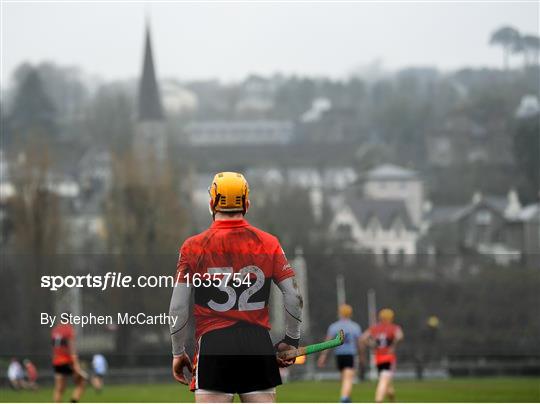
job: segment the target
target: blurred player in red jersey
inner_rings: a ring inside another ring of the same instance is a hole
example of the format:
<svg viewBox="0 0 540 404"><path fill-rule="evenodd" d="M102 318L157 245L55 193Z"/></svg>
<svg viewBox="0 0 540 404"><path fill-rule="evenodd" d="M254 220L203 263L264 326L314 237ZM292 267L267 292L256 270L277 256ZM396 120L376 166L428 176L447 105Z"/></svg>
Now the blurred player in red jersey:
<svg viewBox="0 0 540 404"><path fill-rule="evenodd" d="M393 376L396 365L396 355L395 351L398 344L404 337L401 327L393 323L394 317L394 312L390 309L386 308L379 311L379 323L372 326L362 334L361 340L363 346L374 346L375 350L375 360L379 375L379 379L376 391L375 398L375 402L383 402L387 396L391 401L395 401L395 390L393 384Z"/></svg>
<svg viewBox="0 0 540 404"><path fill-rule="evenodd" d="M25 376L28 388L36 390L38 386L37 387L38 372L36 367L29 359L25 359L23 362L24 367L25 371Z"/></svg>
<svg viewBox="0 0 540 404"><path fill-rule="evenodd" d="M65 389L68 376L73 376L75 384L75 388L72 395L71 402L78 402L84 392L85 380L84 374L81 370L75 347L75 334L73 326L69 324L60 324L53 328L51 334L51 338L53 349L53 356L52 360L55 376L55 383L53 393L53 401L61 403L63 394Z"/></svg>
<svg viewBox="0 0 540 404"><path fill-rule="evenodd" d="M170 315L177 318L176 326L171 326L173 358L172 369L174 378L181 383L188 384L183 372L184 368L193 373L190 385L197 402L232 402L235 393L239 395L242 402L275 402L275 387L281 383L279 368L290 366L295 360L284 361L276 358L276 352L291 349L299 344L302 301L294 276L294 272L287 260L277 238L250 225L243 217L249 209L249 188L247 182L240 173L224 172L215 176L209 189L210 197L210 209L214 221L209 229L185 241L181 248L177 268L177 280L171 300ZM272 281L276 284L283 294L286 313L286 332L284 337L274 348L268 332L270 328L268 305ZM194 314L196 349L193 366L184 349L184 344L187 337L187 325L190 314ZM193 313L188 309L192 292L194 296Z"/></svg>

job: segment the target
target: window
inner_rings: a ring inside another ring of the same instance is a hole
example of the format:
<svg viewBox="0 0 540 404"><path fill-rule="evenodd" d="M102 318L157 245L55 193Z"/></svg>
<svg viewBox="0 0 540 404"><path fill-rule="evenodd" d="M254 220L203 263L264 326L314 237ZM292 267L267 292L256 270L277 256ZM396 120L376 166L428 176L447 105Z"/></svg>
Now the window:
<svg viewBox="0 0 540 404"><path fill-rule="evenodd" d="M476 213L475 220L477 225L488 225L491 223L492 217L491 212L487 210L481 210Z"/></svg>
<svg viewBox="0 0 540 404"><path fill-rule="evenodd" d="M352 230L351 225L343 223L342 223L337 226L337 234L338 238L343 239L351 239L352 237Z"/></svg>
<svg viewBox="0 0 540 404"><path fill-rule="evenodd" d="M405 252L403 248L400 248L398 251L398 264L401 265L405 264Z"/></svg>
<svg viewBox="0 0 540 404"><path fill-rule="evenodd" d="M384 265L389 264L389 252L388 248L383 248L382 253L383 259L383 263L386 264Z"/></svg>
<svg viewBox="0 0 540 404"><path fill-rule="evenodd" d="M371 233L373 237L377 236L378 231L380 226L378 220L375 218L371 218L368 224L369 231L371 232Z"/></svg>
<svg viewBox="0 0 540 404"><path fill-rule="evenodd" d="M397 238L399 238L402 236L404 228L404 226L400 218L397 218L394 222L392 226L393 229Z"/></svg>

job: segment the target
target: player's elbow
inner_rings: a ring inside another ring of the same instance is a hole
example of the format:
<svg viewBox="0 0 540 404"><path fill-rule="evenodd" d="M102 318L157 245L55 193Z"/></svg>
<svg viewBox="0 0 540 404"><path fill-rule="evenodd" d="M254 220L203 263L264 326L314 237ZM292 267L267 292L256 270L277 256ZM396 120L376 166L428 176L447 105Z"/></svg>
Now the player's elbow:
<svg viewBox="0 0 540 404"><path fill-rule="evenodd" d="M297 291L292 291L292 292L284 294L284 300L286 308L287 308L295 312L299 315L300 315L303 309L303 304L304 306L302 295Z"/></svg>

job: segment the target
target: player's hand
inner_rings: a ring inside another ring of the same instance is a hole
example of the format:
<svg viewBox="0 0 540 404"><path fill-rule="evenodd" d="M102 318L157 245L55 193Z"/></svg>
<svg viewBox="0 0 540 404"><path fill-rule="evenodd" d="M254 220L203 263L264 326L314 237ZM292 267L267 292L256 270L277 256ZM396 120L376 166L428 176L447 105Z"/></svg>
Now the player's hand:
<svg viewBox="0 0 540 404"><path fill-rule="evenodd" d="M320 368L324 368L326 364L326 357L324 355L320 355L317 362L317 366Z"/></svg>
<svg viewBox="0 0 540 404"><path fill-rule="evenodd" d="M276 356L276 359L279 367L287 367L293 365L295 362L295 358L288 360L284 360ZM283 342L281 342L277 344L276 349L277 352L281 352L290 350L295 349L295 347L290 345Z"/></svg>
<svg viewBox="0 0 540 404"><path fill-rule="evenodd" d="M192 365L188 355L184 352L182 355L173 357L172 366L172 372L174 379L183 384L188 386L188 382L184 375L184 367L192 374Z"/></svg>

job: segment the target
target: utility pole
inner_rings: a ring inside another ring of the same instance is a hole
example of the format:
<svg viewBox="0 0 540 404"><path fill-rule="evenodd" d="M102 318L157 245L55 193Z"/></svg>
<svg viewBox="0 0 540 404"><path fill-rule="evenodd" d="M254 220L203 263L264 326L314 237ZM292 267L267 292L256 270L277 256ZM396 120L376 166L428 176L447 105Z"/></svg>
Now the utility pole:
<svg viewBox="0 0 540 404"><path fill-rule="evenodd" d="M374 289L369 289L367 293L367 302L368 312L369 326L375 325L376 321L376 293ZM368 376L369 380L376 380L377 376L375 369L375 363L374 356L372 350L370 350L369 357L370 366L370 370Z"/></svg>
<svg viewBox="0 0 540 404"><path fill-rule="evenodd" d="M369 325L371 326L375 324L376 322L376 293L374 289L369 289L367 293L367 301L368 313Z"/></svg>
<svg viewBox="0 0 540 404"><path fill-rule="evenodd" d="M293 261L293 267L295 271L296 276L303 299L302 322L302 335L307 336L311 335L310 323L309 302L309 293L307 271L307 267L306 262L303 256L303 251L301 247L297 247L295 250L295 257Z"/></svg>
<svg viewBox="0 0 540 404"><path fill-rule="evenodd" d="M336 277L337 298L337 305L339 309L339 306L346 303L346 298L345 281L344 277L342 274L338 274Z"/></svg>

